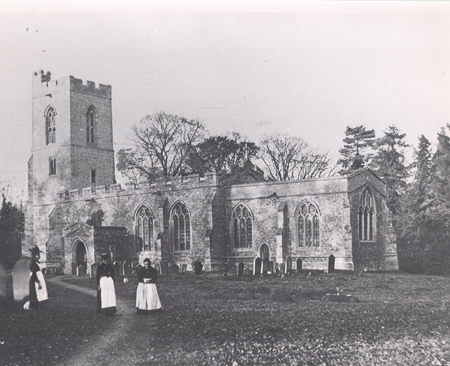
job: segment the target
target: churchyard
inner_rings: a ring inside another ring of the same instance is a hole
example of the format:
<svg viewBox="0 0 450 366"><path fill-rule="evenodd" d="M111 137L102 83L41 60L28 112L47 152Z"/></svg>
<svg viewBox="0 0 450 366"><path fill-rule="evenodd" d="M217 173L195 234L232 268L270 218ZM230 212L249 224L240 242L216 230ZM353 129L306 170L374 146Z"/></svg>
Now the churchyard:
<svg viewBox="0 0 450 366"><path fill-rule="evenodd" d="M257 276L227 276L211 273L196 275L189 273L160 276L157 284L164 311L147 316L140 316L135 313L134 303L137 280L131 277L126 284L121 277L117 279L118 313L110 317L96 315L94 291L96 285L94 279L71 276L47 276L50 299L37 316L23 310L9 298L3 301L0 316L0 364L5 365L182 365L443 365L450 363L450 281L448 277L414 275L399 273L347 273L315 274L304 272L281 277L275 275ZM77 291L75 286L80 286L85 291Z"/></svg>

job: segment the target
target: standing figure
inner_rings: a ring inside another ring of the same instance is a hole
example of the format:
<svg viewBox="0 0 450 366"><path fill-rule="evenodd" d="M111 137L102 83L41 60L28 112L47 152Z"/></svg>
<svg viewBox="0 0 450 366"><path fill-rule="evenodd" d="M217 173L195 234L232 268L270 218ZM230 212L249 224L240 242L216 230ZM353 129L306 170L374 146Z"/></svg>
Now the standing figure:
<svg viewBox="0 0 450 366"><path fill-rule="evenodd" d="M45 280L40 268L39 264L40 256L40 250L36 245L30 250L31 254L30 272L29 291L29 306L24 306L25 309L29 308L38 312L39 306L39 302L43 301L48 300L48 295Z"/></svg>
<svg viewBox="0 0 450 366"><path fill-rule="evenodd" d="M108 256L105 252L101 256L101 264L98 266L96 280L97 278L97 314L103 314L108 315L116 313L116 298L114 282L114 278L115 276L113 266L107 263Z"/></svg>
<svg viewBox="0 0 450 366"><path fill-rule="evenodd" d="M144 261L144 267L139 270L138 275L138 280L139 282L136 293L136 306L138 314L147 314L154 310L158 310L162 308L157 289L156 285L157 277L157 273L156 269L151 266L150 259L146 258Z"/></svg>

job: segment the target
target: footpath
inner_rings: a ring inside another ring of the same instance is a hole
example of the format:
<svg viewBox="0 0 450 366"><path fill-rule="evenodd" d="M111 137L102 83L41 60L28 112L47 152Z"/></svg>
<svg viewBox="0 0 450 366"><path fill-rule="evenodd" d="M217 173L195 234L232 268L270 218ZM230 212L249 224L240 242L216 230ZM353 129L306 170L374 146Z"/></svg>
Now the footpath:
<svg viewBox="0 0 450 366"><path fill-rule="evenodd" d="M95 365L99 366L106 365L118 365L127 366L137 364L134 359L132 350L126 349L122 346L123 342L132 331L135 325L140 319L136 314L134 300L130 299L124 299L117 297L116 301L117 305L117 313L109 317L114 324L113 330L106 336L98 336L91 342L83 353L74 355L71 359L65 359L60 366L78 366ZM47 282L96 297L98 292L95 290L64 282L60 276L48 278Z"/></svg>

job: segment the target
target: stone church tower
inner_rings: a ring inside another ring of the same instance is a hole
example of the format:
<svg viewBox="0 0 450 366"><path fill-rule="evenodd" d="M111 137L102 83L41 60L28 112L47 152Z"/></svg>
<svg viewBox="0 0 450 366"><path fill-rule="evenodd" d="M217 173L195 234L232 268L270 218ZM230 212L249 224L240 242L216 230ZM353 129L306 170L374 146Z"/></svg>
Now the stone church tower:
<svg viewBox="0 0 450 366"><path fill-rule="evenodd" d="M101 84L97 87L91 80L84 84L82 80L69 76L56 80L51 80L51 73L40 70L32 75L32 154L28 164L28 196L25 239L26 243L23 247L23 255L29 255L27 249L36 244L42 251L42 261L46 262L46 245L49 239L49 216L57 205L57 192L76 190L89 186L111 185L115 183L111 94L111 86Z"/></svg>

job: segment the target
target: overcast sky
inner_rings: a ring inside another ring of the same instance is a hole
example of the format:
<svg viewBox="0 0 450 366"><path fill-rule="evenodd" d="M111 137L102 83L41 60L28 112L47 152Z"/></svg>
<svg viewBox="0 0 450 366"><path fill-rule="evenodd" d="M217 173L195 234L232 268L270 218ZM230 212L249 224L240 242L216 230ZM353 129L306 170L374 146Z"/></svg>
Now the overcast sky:
<svg viewBox="0 0 450 366"><path fill-rule="evenodd" d="M0 1L0 181L26 182L27 162L31 154L31 74L39 69L50 71L54 80L68 75L112 86L115 151L124 146L131 126L147 115L159 111L199 119L213 135L235 131L257 143L264 134L279 132L301 137L311 145L337 159L346 127L364 125L381 137L388 126L394 124L407 134L407 142L416 145L420 133L435 143L437 134L450 120L450 2L286 2L253 1L225 2L211 1L186 3L174 1L149 7L142 2L100 1L82 2Z"/></svg>

